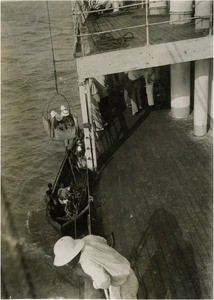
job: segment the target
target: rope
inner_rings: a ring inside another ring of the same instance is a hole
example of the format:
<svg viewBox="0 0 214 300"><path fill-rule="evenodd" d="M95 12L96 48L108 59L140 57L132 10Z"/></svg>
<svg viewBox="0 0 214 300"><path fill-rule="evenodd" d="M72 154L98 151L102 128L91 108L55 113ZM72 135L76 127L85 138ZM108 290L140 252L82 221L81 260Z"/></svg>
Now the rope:
<svg viewBox="0 0 214 300"><path fill-rule="evenodd" d="M61 96L67 103L69 109L69 113L71 113L71 107L75 115L75 111L72 105L70 105L68 100L63 94L59 92L58 87L57 75L56 68L56 62L60 62L69 61L67 60L55 60L54 50L53 43L53 37L51 29L51 25L50 18L49 8L48 1L46 1L47 10L48 18L49 30L51 43L52 55L53 62L54 74L55 83L56 93L50 100L47 107L46 112L46 117L44 112L45 110L44 108L42 114L47 120L48 118L48 111L51 103L56 96Z"/></svg>
<svg viewBox="0 0 214 300"><path fill-rule="evenodd" d="M125 34L118 38L113 38L115 37L111 34L104 34L100 35L98 39L97 38L96 46L101 50L115 49L120 47L123 46L128 46L128 44L126 44L126 41L134 39L133 33L131 32L126 32Z"/></svg>
<svg viewBox="0 0 214 300"><path fill-rule="evenodd" d="M44 117L48 119L49 108L51 103L54 99L55 97L60 96L66 101L69 109L70 114L71 112L70 105L75 115L75 111L72 105L70 104L69 103L68 99L62 94L57 90L57 94L56 94L50 99L47 107L43 109L42 114Z"/></svg>
<svg viewBox="0 0 214 300"><path fill-rule="evenodd" d="M88 225L88 229L90 235L91 233L91 214L90 203L91 199L90 192L89 184L89 180L88 167L87 170L87 182L88 198L88 203L89 207L88 212L88 219L87 221Z"/></svg>
<svg viewBox="0 0 214 300"><path fill-rule="evenodd" d="M49 28L51 42L52 52L53 62L54 70L55 86L57 94L58 94L58 88L57 77L56 68L55 61L56 63L55 59L53 46L53 42L51 29L50 18L49 10L48 1L46 1L47 9L48 16Z"/></svg>

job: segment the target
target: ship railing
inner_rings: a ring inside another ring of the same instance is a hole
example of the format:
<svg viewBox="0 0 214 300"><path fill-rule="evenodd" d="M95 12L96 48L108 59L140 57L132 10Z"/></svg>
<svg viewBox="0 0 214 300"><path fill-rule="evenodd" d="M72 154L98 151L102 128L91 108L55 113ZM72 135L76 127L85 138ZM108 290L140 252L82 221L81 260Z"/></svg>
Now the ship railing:
<svg viewBox="0 0 214 300"><path fill-rule="evenodd" d="M74 1L76 2L71 2L72 6L72 11L74 27L74 50L73 52L75 57L75 54L77 50L78 45L80 45L82 49L81 49L83 54L84 53L83 44L83 37L82 35L83 27L86 21L88 14L87 9L84 3L83 4L78 1Z"/></svg>
<svg viewBox="0 0 214 300"><path fill-rule="evenodd" d="M73 10L74 24L74 32L75 42L79 41L81 46L81 51L84 56L84 52L83 46L84 48L84 39L90 37L94 40L95 36L101 36L105 34L124 31L141 28L146 28L146 45L150 45L150 34L149 29L153 26L157 26L166 24L175 25L180 25L180 24L188 26L191 22L197 20L201 21L204 20L208 20L209 25L206 30L208 35L212 35L213 34L212 30L213 26L212 18L212 14L204 15L199 16L199 15L183 19L162 21L160 22L155 22L149 23L149 5L152 3L162 2L160 1L150 1L146 0L139 3L135 3L130 5L124 5L121 7L122 9L131 8L144 7L146 8L145 13L146 11L145 18L145 24L142 24L133 26L129 26L118 28L106 30L89 32L85 33L83 28L88 16L95 13L102 13L106 11L112 11L112 6L111 8L107 8L92 10L88 10L86 5L82 5L77 0L76 5L76 9ZM164 17L168 14L163 14ZM76 50L76 45L75 48Z"/></svg>

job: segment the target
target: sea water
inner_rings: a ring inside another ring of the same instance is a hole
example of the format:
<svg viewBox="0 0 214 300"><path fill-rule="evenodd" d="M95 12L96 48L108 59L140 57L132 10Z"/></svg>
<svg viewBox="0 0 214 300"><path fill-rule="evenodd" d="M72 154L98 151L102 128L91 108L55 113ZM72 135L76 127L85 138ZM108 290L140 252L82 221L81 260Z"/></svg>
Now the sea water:
<svg viewBox="0 0 214 300"><path fill-rule="evenodd" d="M58 237L58 233L48 227L43 213L44 205L43 197L48 183L53 182L65 154L63 141L52 141L43 129L42 120L42 113L47 115L47 109L51 99L56 93L56 83L54 77L54 69L52 48L47 8L47 3L43 1L6 1L1 3L1 43L2 47L1 72L2 81L1 92L1 149L2 201L6 207L2 216L2 276L4 291L2 297L15 298L26 298L31 296L37 298L72 298L78 295L74 289L71 290L72 283L67 272L53 269L53 245ZM71 109L78 117L81 125L81 115L75 61L73 57L74 41L73 21L70 1L48 1L54 56L56 61L56 69L58 89L67 99ZM26 221L30 211L38 211L29 231ZM62 98L54 98L56 109L60 107Z"/></svg>

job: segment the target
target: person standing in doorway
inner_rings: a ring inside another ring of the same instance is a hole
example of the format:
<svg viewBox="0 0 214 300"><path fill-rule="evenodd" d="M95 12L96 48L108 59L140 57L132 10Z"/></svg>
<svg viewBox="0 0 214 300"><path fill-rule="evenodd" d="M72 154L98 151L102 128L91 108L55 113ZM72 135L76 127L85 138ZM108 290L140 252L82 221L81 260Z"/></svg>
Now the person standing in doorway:
<svg viewBox="0 0 214 300"><path fill-rule="evenodd" d="M154 83L156 78L155 73L155 71L151 68L147 68L149 69L144 69L144 75L146 83L146 90L148 105L150 106L154 106Z"/></svg>
<svg viewBox="0 0 214 300"><path fill-rule="evenodd" d="M54 252L55 256L54 261L54 265L58 267L60 266L69 265L74 268L79 263L85 273L91 277L95 289L100 289L109 290L109 299L137 299L138 284L138 280L130 266L129 261L114 249L108 245L106 240L99 236L89 235L79 239L74 240L71 236L64 236L57 241L54 246Z"/></svg>
<svg viewBox="0 0 214 300"><path fill-rule="evenodd" d="M127 72L129 81L127 83L127 89L128 95L131 101L132 115L134 116L141 112L143 108L143 102L141 94L141 91L143 83L142 78L144 74L143 74L142 70L133 70Z"/></svg>
<svg viewBox="0 0 214 300"><path fill-rule="evenodd" d="M96 131L100 131L104 130L104 126L103 121L100 110L100 97L98 89L92 78L89 78L89 82L91 97L91 101L92 115Z"/></svg>

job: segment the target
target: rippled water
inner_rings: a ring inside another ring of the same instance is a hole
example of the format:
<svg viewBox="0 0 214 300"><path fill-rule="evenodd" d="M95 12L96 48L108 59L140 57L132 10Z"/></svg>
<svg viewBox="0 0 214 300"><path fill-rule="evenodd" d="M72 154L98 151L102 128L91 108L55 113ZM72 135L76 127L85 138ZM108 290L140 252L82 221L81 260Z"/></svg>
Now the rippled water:
<svg viewBox="0 0 214 300"><path fill-rule="evenodd" d="M26 227L26 222L28 211L35 210L40 210L44 207L43 196L47 183L54 181L57 172L65 153L63 142L54 142L45 134L42 124L42 111L47 108L50 99L55 93L55 87L51 45L46 2L40 1L6 1L1 3L2 7L1 13L2 71L1 119L2 151L2 190L9 205L11 217L13 224L13 234L22 242L24 255L27 265L30 281L34 290L34 297L39 298L64 297L71 298L70 288L64 272L61 278L52 267L52 241L57 238L56 234L43 227L43 215L38 213L38 224L35 224L35 238L30 237ZM73 24L70 1L50 1L49 6L55 58L62 61L56 65L59 89L70 102L81 123L80 108L75 61L73 57ZM11 276L11 253L5 251L9 248L3 244L2 251L2 264L4 279L9 297L16 298L25 298L25 293L14 280L15 274ZM8 239L8 228L2 227L2 240ZM6 219L6 225L10 224L10 218ZM21 272L18 267L17 273Z"/></svg>

